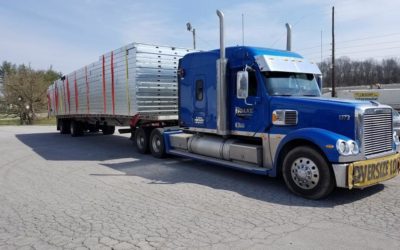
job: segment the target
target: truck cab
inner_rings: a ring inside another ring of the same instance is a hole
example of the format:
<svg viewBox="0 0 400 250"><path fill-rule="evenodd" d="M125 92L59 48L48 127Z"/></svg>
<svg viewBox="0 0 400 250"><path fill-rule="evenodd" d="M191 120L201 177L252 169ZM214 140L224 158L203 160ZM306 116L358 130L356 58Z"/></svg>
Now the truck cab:
<svg viewBox="0 0 400 250"><path fill-rule="evenodd" d="M220 50L192 53L185 56L180 60L178 77L179 101L179 131L165 132L164 137L167 153L188 157L216 164L274 177L281 175L289 189L293 192L307 198L317 199L327 196L335 187L354 188L363 188L391 178L397 175L399 170L399 142L393 131L392 122L392 108L375 102L355 101L321 98L318 77L321 73L317 66L296 53L288 51L242 46L226 48L226 58L220 58ZM219 83L225 81L226 98L221 102ZM220 120L224 121L225 129L220 129ZM221 104L226 116L221 117ZM225 68L220 68L222 60ZM223 71L223 79L219 78Z"/></svg>

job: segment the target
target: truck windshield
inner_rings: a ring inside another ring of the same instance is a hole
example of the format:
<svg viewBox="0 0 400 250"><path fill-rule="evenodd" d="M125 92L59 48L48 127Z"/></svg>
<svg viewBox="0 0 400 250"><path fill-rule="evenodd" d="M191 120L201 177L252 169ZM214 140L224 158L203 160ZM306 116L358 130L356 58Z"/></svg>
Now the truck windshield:
<svg viewBox="0 0 400 250"><path fill-rule="evenodd" d="M284 72L262 72L265 78L265 82L269 95L278 96L293 96L291 95L300 96L320 96L320 91L316 80L313 74L298 73Z"/></svg>

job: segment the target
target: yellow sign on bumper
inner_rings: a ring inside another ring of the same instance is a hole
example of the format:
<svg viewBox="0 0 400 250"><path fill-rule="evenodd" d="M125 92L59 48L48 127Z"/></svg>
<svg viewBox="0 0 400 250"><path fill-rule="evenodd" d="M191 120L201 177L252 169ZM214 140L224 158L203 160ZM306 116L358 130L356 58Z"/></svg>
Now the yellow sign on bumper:
<svg viewBox="0 0 400 250"><path fill-rule="evenodd" d="M348 172L348 185L350 189L354 187L358 187L358 188L370 186L392 178L398 175L400 171L400 154L399 153L392 155L375 159L367 160L363 161L355 162L349 165Z"/></svg>

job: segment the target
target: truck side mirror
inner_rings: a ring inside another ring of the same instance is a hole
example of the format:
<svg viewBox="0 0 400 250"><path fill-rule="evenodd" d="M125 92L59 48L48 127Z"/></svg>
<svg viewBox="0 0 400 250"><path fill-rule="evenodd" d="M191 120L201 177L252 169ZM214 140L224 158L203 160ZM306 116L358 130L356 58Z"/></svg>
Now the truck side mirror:
<svg viewBox="0 0 400 250"><path fill-rule="evenodd" d="M316 78L318 86L322 94L323 83L322 76L322 75L316 75Z"/></svg>
<svg viewBox="0 0 400 250"><path fill-rule="evenodd" d="M240 71L238 72L237 73L237 98L240 99L246 99L248 96L249 79L248 72L246 71Z"/></svg>

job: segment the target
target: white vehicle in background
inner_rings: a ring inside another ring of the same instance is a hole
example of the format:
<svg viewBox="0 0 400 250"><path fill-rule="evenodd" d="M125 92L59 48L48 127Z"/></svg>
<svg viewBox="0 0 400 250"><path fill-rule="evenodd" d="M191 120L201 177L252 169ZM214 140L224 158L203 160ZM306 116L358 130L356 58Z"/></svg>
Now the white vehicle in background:
<svg viewBox="0 0 400 250"><path fill-rule="evenodd" d="M348 87L340 88L340 87L336 89L336 98L347 99L361 100L372 101L376 101L382 104L390 105L394 110L400 111L400 86L397 84L391 84L385 85L375 84L370 87L364 86L362 88L355 86L351 89ZM332 92L330 91L323 94L323 96L330 97Z"/></svg>

